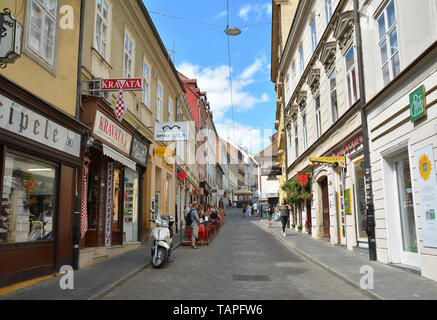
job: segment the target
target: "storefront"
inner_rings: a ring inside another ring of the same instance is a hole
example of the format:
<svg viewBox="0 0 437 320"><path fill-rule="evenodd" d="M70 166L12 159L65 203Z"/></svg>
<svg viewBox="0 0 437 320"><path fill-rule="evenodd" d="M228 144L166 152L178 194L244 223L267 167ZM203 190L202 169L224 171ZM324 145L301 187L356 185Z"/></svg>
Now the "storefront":
<svg viewBox="0 0 437 320"><path fill-rule="evenodd" d="M103 253L109 256L116 255L138 246L141 240L141 218L143 178L146 169L148 153L150 143L125 121L119 122L116 118L113 111L102 99L94 97L83 97L83 103L84 109L81 114L81 121L89 126L92 130L86 139L84 154L84 168L88 173L88 183L83 185L82 195L86 198L86 213L88 226L87 230L80 244L81 249L92 249L81 251L80 268L94 263L102 254L102 250L94 250L98 247L123 249L114 254L114 249Z"/></svg>
<svg viewBox="0 0 437 320"><path fill-rule="evenodd" d="M76 175L80 167L81 140L87 128L75 119L0 76L0 188L2 192L2 199L0 207L0 287L45 275L56 273L62 265L72 265L73 219Z"/></svg>
<svg viewBox="0 0 437 320"><path fill-rule="evenodd" d="M437 50L435 43L414 64L404 70L401 75L367 104L366 109L369 126L369 133L371 150L373 187L374 193L376 229L377 258L380 262L406 265L421 270L421 275L437 281L437 221L435 213L437 209L437 179L436 175L437 153Z"/></svg>

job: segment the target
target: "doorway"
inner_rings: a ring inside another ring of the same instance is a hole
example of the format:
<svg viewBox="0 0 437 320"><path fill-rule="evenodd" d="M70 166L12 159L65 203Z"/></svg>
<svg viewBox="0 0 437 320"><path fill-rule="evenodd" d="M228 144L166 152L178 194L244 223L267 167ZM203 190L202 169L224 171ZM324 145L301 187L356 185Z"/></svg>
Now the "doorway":
<svg viewBox="0 0 437 320"><path fill-rule="evenodd" d="M324 177L322 181L321 180L322 198L323 228L323 237L326 238L330 238L330 222L329 203L329 199L328 186L327 177Z"/></svg>

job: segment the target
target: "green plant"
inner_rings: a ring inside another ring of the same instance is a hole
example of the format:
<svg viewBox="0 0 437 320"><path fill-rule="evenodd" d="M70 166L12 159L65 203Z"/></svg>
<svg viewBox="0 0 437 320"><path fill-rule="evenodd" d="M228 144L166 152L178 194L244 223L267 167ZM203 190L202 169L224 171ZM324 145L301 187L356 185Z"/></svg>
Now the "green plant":
<svg viewBox="0 0 437 320"><path fill-rule="evenodd" d="M308 181L303 187L298 181L296 176L282 185L282 188L287 194L286 202L291 206L295 203L302 200L307 200L312 199L311 186L311 170L307 170L301 173L307 173L309 177Z"/></svg>
<svg viewBox="0 0 437 320"><path fill-rule="evenodd" d="M303 227L302 225L299 225L298 228L299 231L302 231Z"/></svg>
<svg viewBox="0 0 437 320"><path fill-rule="evenodd" d="M294 224L291 225L293 229L294 228L297 226Z"/></svg>

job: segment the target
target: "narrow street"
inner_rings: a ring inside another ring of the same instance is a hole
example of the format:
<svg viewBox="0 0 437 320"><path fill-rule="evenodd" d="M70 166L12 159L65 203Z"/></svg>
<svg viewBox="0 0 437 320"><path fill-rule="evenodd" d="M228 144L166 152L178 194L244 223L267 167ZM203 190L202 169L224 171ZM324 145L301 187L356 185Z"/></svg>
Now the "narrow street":
<svg viewBox="0 0 437 320"><path fill-rule="evenodd" d="M176 299L199 300L223 299L236 300L262 300L281 299L290 300L313 299L369 299L370 297L307 259L289 250L278 240L271 233L267 228L267 220L262 221L266 224L265 232L256 226L252 222L259 219L254 217L241 219L241 209L227 209L226 223L210 246L204 247L194 250L189 247L181 247L175 250L172 261L159 270L155 270L150 266L124 284L108 293L103 299L114 299L119 300L134 299L172 300Z"/></svg>

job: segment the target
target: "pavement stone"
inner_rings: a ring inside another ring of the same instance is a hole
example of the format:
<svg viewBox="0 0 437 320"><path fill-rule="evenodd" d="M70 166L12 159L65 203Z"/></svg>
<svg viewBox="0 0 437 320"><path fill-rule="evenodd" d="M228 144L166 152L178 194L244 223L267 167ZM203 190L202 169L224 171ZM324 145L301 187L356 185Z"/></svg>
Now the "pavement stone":
<svg viewBox="0 0 437 320"><path fill-rule="evenodd" d="M287 230L287 237L283 237L280 222L273 222L273 228L269 230L267 221L253 221L253 224L257 226L262 230L268 230L273 234L292 251L298 252L327 270L355 286L359 287L363 274L359 274L362 266L367 265L372 267L374 271L374 289L366 291L380 299L389 300L437 300L437 282L431 280L423 277L413 272L402 269L389 265L369 260L368 256L358 252L352 252L341 247L333 245L328 242L315 239L310 236L291 230Z"/></svg>
<svg viewBox="0 0 437 320"><path fill-rule="evenodd" d="M161 269L145 268L133 278L112 290L102 299L109 300L213 300L279 300L372 299L367 293L353 286L300 255L291 251L280 242L269 232L260 230L251 222L261 219L257 218L241 219L241 209L227 209L226 222L218 235L210 245L195 250L188 247L182 247L174 252L173 261Z"/></svg>
<svg viewBox="0 0 437 320"><path fill-rule="evenodd" d="M62 290L59 285L60 277L58 276L0 297L0 300L89 300L97 298L113 287L128 280L140 271L151 264L151 249L152 243L150 242L144 244L139 248L105 261L80 270L74 273L74 290ZM174 238L174 249L180 246L180 237L178 233Z"/></svg>

